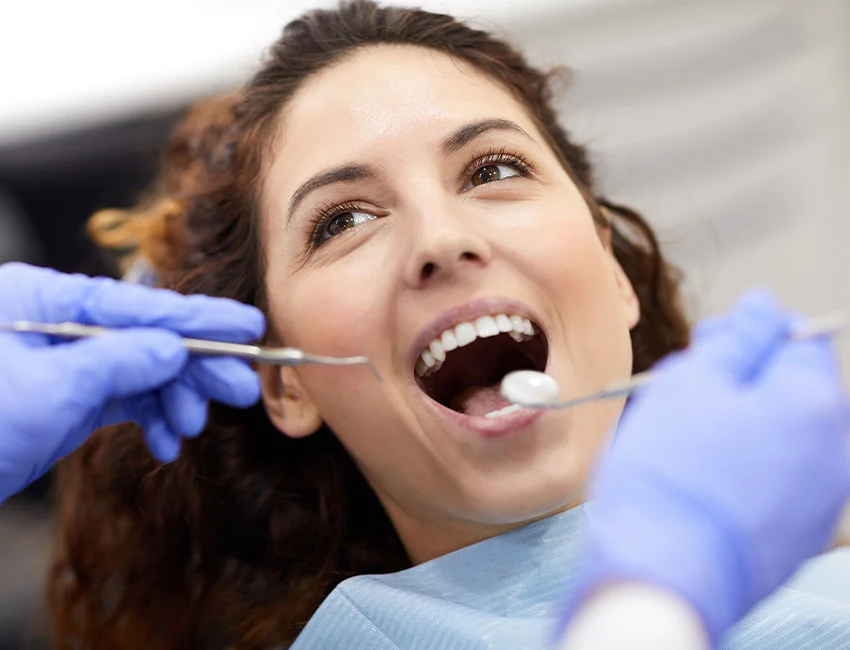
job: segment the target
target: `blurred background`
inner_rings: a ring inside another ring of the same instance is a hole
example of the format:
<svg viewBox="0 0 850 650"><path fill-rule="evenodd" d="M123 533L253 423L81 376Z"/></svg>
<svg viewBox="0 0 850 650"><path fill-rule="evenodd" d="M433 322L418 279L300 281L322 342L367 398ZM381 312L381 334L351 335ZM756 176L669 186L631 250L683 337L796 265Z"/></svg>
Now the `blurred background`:
<svg viewBox="0 0 850 650"><path fill-rule="evenodd" d="M400 2L448 12L510 37L543 66L566 64L573 73L558 102L566 125L594 153L600 179L609 197L641 210L657 229L668 256L685 271L687 303L694 318L727 308L745 287L771 287L788 304L808 314L850 306L850 0L524 0L460 0L444 1ZM141 2L98 0L6 2L0 4L0 262L22 260L63 270L93 274L110 272L84 236L84 221L95 209L132 204L155 172L165 137L183 110L199 97L235 86L247 77L286 21L319 2L306 0L152 0ZM41 647L40 591L51 533L48 478L0 508L0 648ZM796 580L797 587L850 601L850 556L841 550L811 563ZM850 371L850 345L842 344L844 367Z"/></svg>

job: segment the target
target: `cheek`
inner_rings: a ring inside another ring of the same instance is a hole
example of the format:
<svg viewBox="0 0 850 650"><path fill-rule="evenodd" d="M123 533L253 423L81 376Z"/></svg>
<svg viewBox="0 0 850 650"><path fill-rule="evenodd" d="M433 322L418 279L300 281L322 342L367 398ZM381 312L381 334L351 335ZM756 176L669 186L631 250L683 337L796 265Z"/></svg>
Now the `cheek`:
<svg viewBox="0 0 850 650"><path fill-rule="evenodd" d="M376 287L375 275L358 273L354 270L329 267L309 272L281 283L278 291L272 288L276 298L273 316L286 344L300 347L308 351L338 356L360 355L368 353L369 342L381 328L381 320L385 318L386 306L382 304L381 293Z"/></svg>
<svg viewBox="0 0 850 650"><path fill-rule="evenodd" d="M384 368L380 343L389 337L388 325L392 318L380 274L374 268L365 273L352 266L337 264L296 275L271 286L275 301L272 317L286 345L298 347L308 352L333 356L368 356L380 368ZM381 386L363 366L338 368L316 365L305 365L298 370L305 390L317 407L323 419L343 438L353 422L369 437L376 428L375 415L387 410L378 406L383 403Z"/></svg>
<svg viewBox="0 0 850 650"><path fill-rule="evenodd" d="M559 293L570 294L585 287L589 290L609 284L612 277L611 270L606 261L606 255L589 210L577 192L562 192L541 203L529 203L521 208L522 214L509 214L507 221L512 226L503 230L503 245L506 251L512 251L521 257L524 270L537 284Z"/></svg>
<svg viewBox="0 0 850 650"><path fill-rule="evenodd" d="M578 375L575 379L582 385L592 386L627 376L631 368L631 344L622 296L617 283L611 256L605 249L589 210L579 195L563 197L527 220L532 227L522 228L513 233L512 245L522 252L524 270L554 306L561 334L564 338L567 352Z"/></svg>

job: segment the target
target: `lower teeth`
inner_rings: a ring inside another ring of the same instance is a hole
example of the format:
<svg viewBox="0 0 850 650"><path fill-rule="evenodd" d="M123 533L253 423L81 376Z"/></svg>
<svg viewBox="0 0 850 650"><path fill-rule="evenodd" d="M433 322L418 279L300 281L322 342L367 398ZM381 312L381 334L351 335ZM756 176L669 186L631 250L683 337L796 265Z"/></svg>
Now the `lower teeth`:
<svg viewBox="0 0 850 650"><path fill-rule="evenodd" d="M521 408L518 404L512 404L501 409L485 414L485 418L493 419L507 415L513 413Z"/></svg>

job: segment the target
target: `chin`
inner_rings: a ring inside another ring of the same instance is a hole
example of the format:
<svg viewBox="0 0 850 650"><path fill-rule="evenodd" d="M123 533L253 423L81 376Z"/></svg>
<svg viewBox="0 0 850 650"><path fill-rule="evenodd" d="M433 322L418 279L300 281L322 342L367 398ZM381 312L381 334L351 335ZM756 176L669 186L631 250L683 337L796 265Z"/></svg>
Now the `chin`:
<svg viewBox="0 0 850 650"><path fill-rule="evenodd" d="M525 485L516 484L509 489L497 486L487 489L479 490L475 496L471 496L468 502L475 505L474 512L468 513L470 518L485 524L504 525L524 524L574 507L584 502L584 482L571 477L566 477L543 484L529 476Z"/></svg>

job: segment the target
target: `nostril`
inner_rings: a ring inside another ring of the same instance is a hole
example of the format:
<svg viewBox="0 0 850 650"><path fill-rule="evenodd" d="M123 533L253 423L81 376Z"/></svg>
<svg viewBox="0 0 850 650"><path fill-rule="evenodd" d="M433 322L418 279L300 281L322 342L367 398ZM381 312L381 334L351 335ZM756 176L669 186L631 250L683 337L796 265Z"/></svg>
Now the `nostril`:
<svg viewBox="0 0 850 650"><path fill-rule="evenodd" d="M460 266L465 266L470 262L476 265L484 263L484 258L475 251L446 246L444 250L426 256L418 261L419 269L418 282L424 282L435 278L439 275L446 273L451 274L458 270Z"/></svg>

